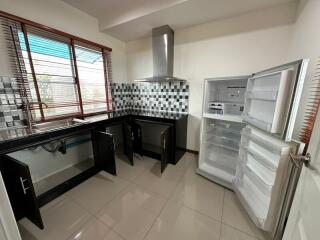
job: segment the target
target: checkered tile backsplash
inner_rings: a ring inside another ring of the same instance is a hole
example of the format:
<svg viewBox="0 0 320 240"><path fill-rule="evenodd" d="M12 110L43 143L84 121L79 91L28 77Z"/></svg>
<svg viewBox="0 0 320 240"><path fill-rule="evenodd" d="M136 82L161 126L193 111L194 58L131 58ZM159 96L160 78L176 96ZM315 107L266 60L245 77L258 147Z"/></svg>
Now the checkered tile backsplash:
<svg viewBox="0 0 320 240"><path fill-rule="evenodd" d="M113 106L115 110L120 110L130 108L136 109L157 111L180 112L187 113L189 105L189 86L187 82L160 82L154 83L147 82L143 83L134 83L130 84L124 83L113 83L111 87L113 96Z"/></svg>
<svg viewBox="0 0 320 240"><path fill-rule="evenodd" d="M14 128L18 128L24 125L24 115L21 109L22 100L21 97L18 84L15 78L7 77L0 77L0 130L3 129Z"/></svg>

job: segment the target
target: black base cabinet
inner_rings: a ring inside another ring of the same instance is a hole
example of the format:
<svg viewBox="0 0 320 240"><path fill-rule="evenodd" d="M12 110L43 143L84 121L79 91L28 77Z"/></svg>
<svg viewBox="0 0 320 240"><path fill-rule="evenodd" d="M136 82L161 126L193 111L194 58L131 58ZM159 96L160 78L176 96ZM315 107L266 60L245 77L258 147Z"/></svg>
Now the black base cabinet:
<svg viewBox="0 0 320 240"><path fill-rule="evenodd" d="M115 147L113 138L112 134L108 133L104 131L93 130L91 136L92 134L92 142L95 165L98 169L103 170L113 175L116 175L115 149Z"/></svg>
<svg viewBox="0 0 320 240"><path fill-rule="evenodd" d="M40 212L40 207L46 204L96 174L100 171L103 170L111 174L116 175L115 155L113 138L112 134L97 130L92 130L91 134L94 157L94 166L60 184L57 186L38 196L36 195L30 172L28 165L7 155L0 155L0 169L14 214L17 221L24 217L28 218L32 222L41 229L45 227L42 220Z"/></svg>
<svg viewBox="0 0 320 240"><path fill-rule="evenodd" d="M1 171L6 188L10 201L15 217L18 220L24 217L26 217L41 229L45 228L44 227L40 212L38 203L32 181L31 176L28 165L25 164L13 158L3 154L0 158L1 167Z"/></svg>
<svg viewBox="0 0 320 240"><path fill-rule="evenodd" d="M108 120L67 129L39 135L32 135L22 139L9 140L1 144L0 168L13 210L16 220L26 217L41 229L45 227L42 220L39 208L91 177L103 170L116 176L115 148L112 134L105 132L105 126L112 124L122 124L123 128L124 142L125 147L124 150L132 165L134 164L133 159L133 153L144 154L155 154L161 162L161 172L164 171L168 163L175 165L186 151L186 140L188 116L184 115L177 118L173 118L154 116L136 115L132 112L131 114L118 117ZM91 135L94 158L94 166L43 193L37 197L36 195L30 172L28 165L4 154L44 144L64 138L89 132L87 131L91 131ZM142 144L143 136L141 128L138 123L139 120L149 121L165 126L161 133L154 136L160 141L160 147L154 152L148 152L144 150Z"/></svg>

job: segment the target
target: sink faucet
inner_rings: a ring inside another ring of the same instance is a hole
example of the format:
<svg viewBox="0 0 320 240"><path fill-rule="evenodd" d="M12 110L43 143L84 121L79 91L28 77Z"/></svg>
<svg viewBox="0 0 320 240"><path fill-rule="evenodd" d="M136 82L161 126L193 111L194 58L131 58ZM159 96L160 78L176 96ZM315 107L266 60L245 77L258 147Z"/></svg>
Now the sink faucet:
<svg viewBox="0 0 320 240"><path fill-rule="evenodd" d="M48 108L48 105L44 102L41 101L37 102L29 102L27 101L22 104L22 107L26 109L28 125L28 128L31 133L32 129L32 120L31 122L32 118L30 108L31 105L34 105L39 104L40 107L40 104L46 106L44 107Z"/></svg>

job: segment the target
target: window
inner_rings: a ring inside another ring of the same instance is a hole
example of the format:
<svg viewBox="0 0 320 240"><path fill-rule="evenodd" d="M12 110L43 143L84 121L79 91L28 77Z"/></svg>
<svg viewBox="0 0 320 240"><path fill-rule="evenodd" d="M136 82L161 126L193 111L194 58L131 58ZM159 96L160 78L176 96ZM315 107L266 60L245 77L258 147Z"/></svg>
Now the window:
<svg viewBox="0 0 320 240"><path fill-rule="evenodd" d="M91 47L81 43L76 43L75 48L77 67L80 87L82 99L83 111L85 115L90 114L94 112L102 112L106 109L110 109L109 105L110 101L109 96L107 76L105 71L108 60L102 50L97 48Z"/></svg>
<svg viewBox="0 0 320 240"><path fill-rule="evenodd" d="M68 38L63 37L45 32L34 28L27 28L27 36L26 38L23 32L19 32L19 40L22 52L23 58L27 73L29 85L31 91L32 101L35 115L34 118L37 121L81 115L78 93L74 74L71 47ZM30 58L28 54L28 46L30 51Z"/></svg>
<svg viewBox="0 0 320 240"><path fill-rule="evenodd" d="M112 110L112 101L110 88L111 76L111 61L110 59L111 49L103 46L71 35L6 13L0 12L0 16L10 20L10 25L9 23L5 26L12 34L9 41L15 46L11 50L13 51L17 62L16 66L18 75L23 79L23 90L28 101L34 122L40 122L66 118L71 117L82 117L106 112Z"/></svg>

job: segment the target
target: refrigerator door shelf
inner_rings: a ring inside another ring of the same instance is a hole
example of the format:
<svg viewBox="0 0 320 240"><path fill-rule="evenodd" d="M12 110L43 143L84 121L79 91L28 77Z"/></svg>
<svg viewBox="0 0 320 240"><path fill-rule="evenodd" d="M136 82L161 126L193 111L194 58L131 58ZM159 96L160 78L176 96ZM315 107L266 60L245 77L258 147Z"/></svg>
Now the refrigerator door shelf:
<svg viewBox="0 0 320 240"><path fill-rule="evenodd" d="M245 96L245 110L243 114L243 119L250 124L270 133L277 135L281 135L285 130L286 121L290 106L290 96L295 84L294 73L294 68L290 65L288 68L271 72L266 74L255 75L251 78L249 78L247 88L247 93Z"/></svg>
<svg viewBox="0 0 320 240"><path fill-rule="evenodd" d="M258 128L267 132L271 132L272 124L273 123L269 122L255 118L251 116L249 116L247 112L244 112L242 116L243 121L244 121L252 125L257 127ZM263 109L262 107L261 109Z"/></svg>
<svg viewBox="0 0 320 240"><path fill-rule="evenodd" d="M245 144L241 144L240 146L239 155L240 156L244 159L244 155L248 155L248 154L252 155L254 159L255 159L262 164L267 168L272 171L276 171L280 158L280 156L277 158L268 157L260 151L258 150L251 146L253 145L247 146Z"/></svg>
<svg viewBox="0 0 320 240"><path fill-rule="evenodd" d="M268 151L266 152L268 155L268 152L276 155L280 155L284 148L288 147L288 145L281 141L273 138L272 136L269 136L262 132L250 126L248 126L242 130L241 143L243 143L247 145L247 146L252 142L259 146L263 149L265 150L263 153L265 153L265 151Z"/></svg>
<svg viewBox="0 0 320 240"><path fill-rule="evenodd" d="M266 171L264 173L263 169L264 167L251 160L247 161L246 159L239 158L239 163L237 167L237 172L236 176L239 181L243 181L244 176L245 177L251 180L254 185L258 188L260 193L261 192L267 196L270 196L275 179L275 176L276 172Z"/></svg>
<svg viewBox="0 0 320 240"><path fill-rule="evenodd" d="M264 230L266 230L269 228L266 228L265 221L267 215L268 210L266 206L264 206L260 200L249 190L247 190L251 188L239 185L236 189L234 189L235 192L238 198L246 211L249 215L253 222L260 228Z"/></svg>
<svg viewBox="0 0 320 240"><path fill-rule="evenodd" d="M248 91L246 94L246 98L249 99L261 100L266 101L276 101L278 96L278 91Z"/></svg>

